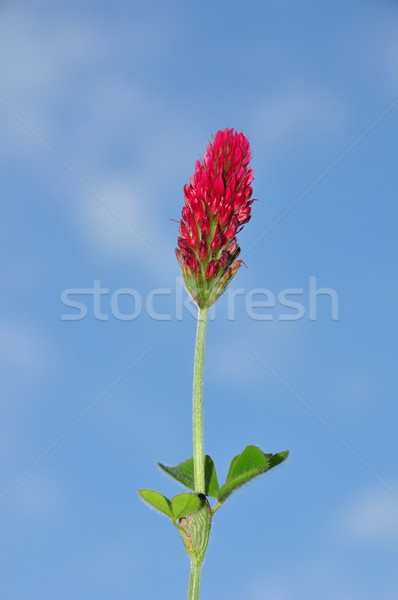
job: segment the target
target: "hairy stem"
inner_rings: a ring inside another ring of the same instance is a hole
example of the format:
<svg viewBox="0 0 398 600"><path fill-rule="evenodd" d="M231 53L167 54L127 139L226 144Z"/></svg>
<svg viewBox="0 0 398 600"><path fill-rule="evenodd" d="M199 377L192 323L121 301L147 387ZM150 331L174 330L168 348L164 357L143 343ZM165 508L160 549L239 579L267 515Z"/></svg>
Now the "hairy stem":
<svg viewBox="0 0 398 600"><path fill-rule="evenodd" d="M205 479L204 456L203 427L203 374L206 332L208 313L208 308L198 308L198 315L195 354L193 384L193 454L194 474L195 492L199 494L205 494Z"/></svg>
<svg viewBox="0 0 398 600"><path fill-rule="evenodd" d="M189 583L188 600L199 600L200 594L200 588L201 574L203 562L197 563L195 561L191 561L191 567Z"/></svg>

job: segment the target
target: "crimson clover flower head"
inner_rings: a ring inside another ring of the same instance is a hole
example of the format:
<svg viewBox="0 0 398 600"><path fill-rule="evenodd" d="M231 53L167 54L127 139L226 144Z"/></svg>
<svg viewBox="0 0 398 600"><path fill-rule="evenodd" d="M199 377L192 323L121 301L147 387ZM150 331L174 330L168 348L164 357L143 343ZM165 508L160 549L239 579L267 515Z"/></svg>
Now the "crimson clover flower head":
<svg viewBox="0 0 398 600"><path fill-rule="evenodd" d="M253 170L249 167L251 156L250 144L246 136L231 129L225 129L217 132L208 147L202 160L198 159L189 185L184 185L185 204L182 210L176 256L181 267L185 286L196 304L201 308L211 306L224 291L244 261L236 260L241 252L235 236L250 219L251 215Z"/></svg>

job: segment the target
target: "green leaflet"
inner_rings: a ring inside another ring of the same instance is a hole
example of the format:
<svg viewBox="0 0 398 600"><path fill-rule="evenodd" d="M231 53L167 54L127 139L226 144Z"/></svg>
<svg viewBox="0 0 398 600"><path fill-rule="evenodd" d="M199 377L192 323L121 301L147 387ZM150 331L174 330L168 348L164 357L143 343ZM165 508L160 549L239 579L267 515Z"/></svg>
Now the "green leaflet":
<svg viewBox="0 0 398 600"><path fill-rule="evenodd" d="M141 499L155 509L161 512L166 515L173 520L172 506L170 500L158 492L153 490L143 489L138 492Z"/></svg>
<svg viewBox="0 0 398 600"><path fill-rule="evenodd" d="M169 517L173 522L182 517L192 514L200 508L202 504L202 499L195 494L185 493L175 496L171 501L160 493L154 490L142 489L138 493L141 499L153 508Z"/></svg>
<svg viewBox="0 0 398 600"><path fill-rule="evenodd" d="M277 454L265 454L257 446L248 446L243 452L232 459L225 484L221 488L218 493L217 499L220 504L224 503L227 498L238 489L256 477L276 466L285 460L290 452L284 451Z"/></svg>
<svg viewBox="0 0 398 600"><path fill-rule="evenodd" d="M274 454L266 454L257 447L250 445L242 453L235 456L231 461L225 483L220 489L214 463L210 456L205 455L205 476L206 496L218 499L216 509L225 502L229 496L251 480L283 462L288 457L289 452L285 451ZM139 493L142 499L155 508L168 516L174 521L179 518L191 514L201 507L201 499L195 494L186 493L175 496L171 502L159 493L149 490L141 490ZM193 460L192 458L175 467L170 467L158 462L160 468L170 476L188 488L194 490L194 473Z"/></svg>
<svg viewBox="0 0 398 600"><path fill-rule="evenodd" d="M170 476L188 488L194 490L194 475L193 458L188 460L175 467L170 467L161 463L158 463L159 467ZM210 497L217 498L219 490L219 485L215 466L213 461L209 455L205 455L205 495Z"/></svg>
<svg viewBox="0 0 398 600"><path fill-rule="evenodd" d="M198 510L202 504L202 500L195 494L188 493L184 493L173 497L172 502L172 511L175 519L183 517L191 514Z"/></svg>

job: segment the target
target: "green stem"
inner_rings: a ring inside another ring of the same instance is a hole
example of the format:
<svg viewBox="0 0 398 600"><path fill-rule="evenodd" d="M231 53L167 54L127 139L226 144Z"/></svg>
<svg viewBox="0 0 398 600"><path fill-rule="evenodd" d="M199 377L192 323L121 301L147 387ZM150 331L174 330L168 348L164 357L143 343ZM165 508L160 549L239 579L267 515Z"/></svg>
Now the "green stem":
<svg viewBox="0 0 398 600"><path fill-rule="evenodd" d="M204 453L203 430L203 373L206 331L208 312L209 308L198 308L197 332L196 339L193 384L193 454L194 474L195 492L199 494L205 494L205 476Z"/></svg>
<svg viewBox="0 0 398 600"><path fill-rule="evenodd" d="M203 562L197 563L191 560L191 567L189 583L188 600L199 600L200 594L200 588L201 574Z"/></svg>

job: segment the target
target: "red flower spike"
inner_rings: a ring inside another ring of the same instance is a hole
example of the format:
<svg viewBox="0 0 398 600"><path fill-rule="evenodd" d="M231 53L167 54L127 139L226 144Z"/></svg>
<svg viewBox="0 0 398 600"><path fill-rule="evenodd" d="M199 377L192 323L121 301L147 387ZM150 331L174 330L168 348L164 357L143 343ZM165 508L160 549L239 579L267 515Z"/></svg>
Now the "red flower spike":
<svg viewBox="0 0 398 600"><path fill-rule="evenodd" d="M236 235L251 216L253 171L249 166L251 155L250 145L245 135L228 128L217 132L206 150L203 160L196 161L194 174L190 178L190 184L184 186L185 205L182 210L182 218L180 222L180 234L176 251L177 259L181 267L186 287L193 299L199 307L210 307L224 291L244 261L236 260L240 253L240 248L237 242Z"/></svg>

